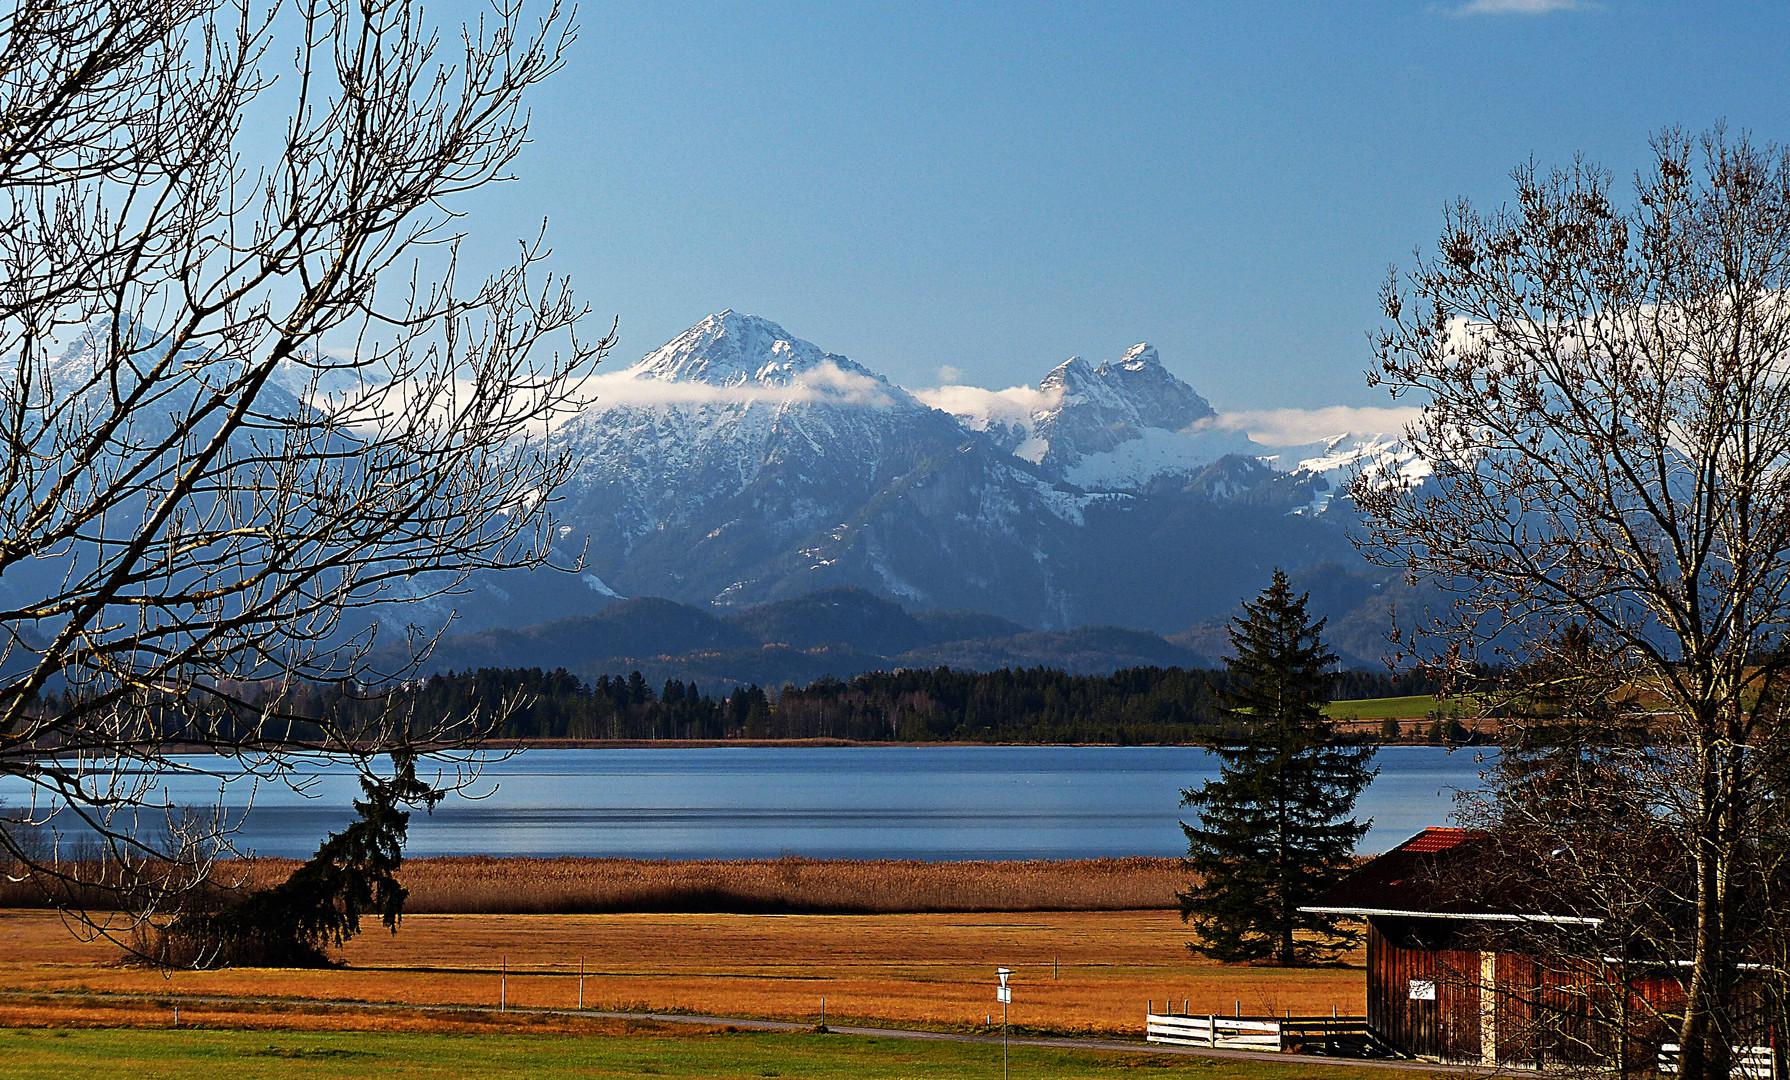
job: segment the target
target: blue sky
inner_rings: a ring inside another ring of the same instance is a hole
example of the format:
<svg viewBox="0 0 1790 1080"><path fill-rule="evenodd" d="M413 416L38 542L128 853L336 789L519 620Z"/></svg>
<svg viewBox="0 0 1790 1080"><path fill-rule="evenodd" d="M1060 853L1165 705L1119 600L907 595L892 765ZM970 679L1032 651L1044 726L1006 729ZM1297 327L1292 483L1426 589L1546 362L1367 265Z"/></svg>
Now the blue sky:
<svg viewBox="0 0 1790 1080"><path fill-rule="evenodd" d="M1720 119L1765 141L1790 141L1790 99L1783 80L1790 26L1786 5L1491 0L1387 3L1245 4L758 4L612 3L585 6L572 63L533 98L533 139L512 183L480 194L469 208L475 260L495 259L547 217L556 260L603 322L620 317L617 368L722 307L758 314L915 387L939 384L941 366L980 386L1031 383L1068 354L1113 358L1136 340L1156 343L1166 364L1224 410L1384 404L1361 379L1385 270L1436 237L1444 204L1459 195L1490 206L1506 199L1516 162L1568 163L1579 152L1610 166L1623 186L1646 157L1648 134L1670 124L1700 130Z"/></svg>

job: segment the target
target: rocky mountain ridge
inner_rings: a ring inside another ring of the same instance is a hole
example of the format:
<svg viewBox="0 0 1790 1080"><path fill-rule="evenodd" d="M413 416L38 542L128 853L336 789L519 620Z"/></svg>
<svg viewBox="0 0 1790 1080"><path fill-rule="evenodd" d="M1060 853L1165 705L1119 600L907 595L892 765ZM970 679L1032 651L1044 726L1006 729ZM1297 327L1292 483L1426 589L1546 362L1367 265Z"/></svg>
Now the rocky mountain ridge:
<svg viewBox="0 0 1790 1080"><path fill-rule="evenodd" d="M1354 512L1336 493L1355 468L1419 478L1423 471L1393 438L1353 432L1301 447L1256 443L1142 344L1099 364L1071 357L1030 386L995 392L959 386L909 391L863 365L800 339L769 320L726 311L710 316L621 371L597 377L597 400L552 433L583 461L557 502L559 564L578 571L474 575L461 595L423 599L386 610L390 630L438 627L452 615L452 667L500 662L545 663L545 625L574 638L595 630L580 623L631 597L652 597L713 618L740 612L739 636L654 642L651 627L631 629L608 646L585 641L568 663L772 647L813 659L819 673L846 674L855 662L1118 665L1211 656L1212 630L1279 565L1339 605L1325 610L1367 626L1389 576L1365 565L1348 540ZM777 605L843 588L880 598L894 610L864 615L888 624L874 643L855 629L833 642L749 627ZM294 385L272 392L282 409L331 388ZM90 348L62 358L68 377L94 370L97 355ZM916 621L935 628L904 642L887 635ZM1204 626L1193 649L1161 639ZM947 636L934 625L950 611L965 613ZM1372 659L1371 633L1350 653Z"/></svg>
<svg viewBox="0 0 1790 1080"><path fill-rule="evenodd" d="M1347 470L1375 455L1408 464L1392 439L1344 435L1319 447L1271 447L1221 425L1211 404L1163 366L1155 349L1143 343L1098 366L1074 357L1051 370L1020 404L993 410L901 388L869 368L798 338L769 320L726 311L710 316L602 384L597 402L558 429L585 462L563 495L563 532L588 553L589 604L642 594L725 608L783 599L838 585L856 586L916 608L974 609L1047 630L1102 623L1174 633L1259 589L1274 566L1360 565L1346 536L1349 513L1332 505Z"/></svg>

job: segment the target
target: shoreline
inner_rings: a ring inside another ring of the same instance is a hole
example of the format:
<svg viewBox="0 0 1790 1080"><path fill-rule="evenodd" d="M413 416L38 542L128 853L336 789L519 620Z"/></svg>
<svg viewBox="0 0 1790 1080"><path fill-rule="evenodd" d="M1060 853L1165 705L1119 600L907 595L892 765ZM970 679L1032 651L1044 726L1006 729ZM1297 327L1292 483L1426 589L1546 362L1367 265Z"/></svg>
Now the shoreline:
<svg viewBox="0 0 1790 1080"><path fill-rule="evenodd" d="M538 739L489 739L479 744L480 748L502 750L551 749L601 749L816 748L959 748L982 747L1031 748L1106 748L1125 749L1183 747L1209 749L1211 744L1202 742L1161 743L1059 742L1000 742L935 740L921 741L821 739L667 739L658 740ZM1493 745L1493 741L1440 743L1423 740L1401 740L1394 742L1375 742L1370 744L1380 749L1406 747L1441 749L1475 749Z"/></svg>
<svg viewBox="0 0 1790 1080"><path fill-rule="evenodd" d="M931 748L958 749L982 747L999 748L1103 748L1126 749L1190 748L1210 749L1212 744L1201 742L1164 743L1160 742L1113 743L1109 742L1027 742L854 740L834 738L798 739L685 739L630 740L551 738L515 739L492 738L469 744L414 744L412 748L423 755L486 752L517 753L528 750L736 749ZM1479 741L1433 742L1426 740L1372 741L1375 749L1424 748L1453 751L1496 747L1496 739L1488 737ZM170 744L158 749L158 754L167 756L230 755L232 748L198 744ZM363 747L348 751L339 746L290 746L284 752L338 756L354 752L386 753L383 748ZM60 756L56 749L44 749L39 756L51 759Z"/></svg>

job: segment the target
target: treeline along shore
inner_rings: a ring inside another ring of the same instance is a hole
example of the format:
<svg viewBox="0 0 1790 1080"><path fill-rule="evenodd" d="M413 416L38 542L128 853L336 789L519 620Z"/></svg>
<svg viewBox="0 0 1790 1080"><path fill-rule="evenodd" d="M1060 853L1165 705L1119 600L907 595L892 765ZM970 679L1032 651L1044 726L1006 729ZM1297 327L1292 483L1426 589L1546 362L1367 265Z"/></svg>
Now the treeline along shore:
<svg viewBox="0 0 1790 1080"><path fill-rule="evenodd" d="M866 673L847 680L826 677L803 687L785 686L773 694L756 685L730 687L719 693L674 678L655 688L638 673L600 676L592 685L563 670L481 668L470 672L438 674L406 685L391 696L370 697L322 683L300 688L291 708L303 715L321 716L330 710L380 711L465 722L504 740L634 741L817 740L916 743L932 742L1130 744L1200 744L1225 730L1211 690L1230 678L1224 671L1146 667L1099 675L1076 675L1042 667L976 673L940 668ZM1434 693L1436 684L1416 674L1345 672L1338 676L1336 697L1349 699L1398 697Z"/></svg>

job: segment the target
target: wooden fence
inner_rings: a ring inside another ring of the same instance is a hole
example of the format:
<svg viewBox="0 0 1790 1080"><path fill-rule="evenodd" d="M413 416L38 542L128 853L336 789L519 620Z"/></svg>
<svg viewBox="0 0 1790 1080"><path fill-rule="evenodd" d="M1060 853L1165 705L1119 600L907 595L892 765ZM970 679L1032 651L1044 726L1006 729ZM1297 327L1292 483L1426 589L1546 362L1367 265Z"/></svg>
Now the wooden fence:
<svg viewBox="0 0 1790 1080"><path fill-rule="evenodd" d="M1146 1037L1149 1042L1189 1046L1269 1052L1291 1052L1349 1056L1369 1056L1384 1052L1366 1024L1366 1016L1228 1016L1216 1014L1194 1015L1157 1014L1152 1011L1146 1015Z"/></svg>
<svg viewBox="0 0 1790 1080"><path fill-rule="evenodd" d="M1732 1066L1730 1075L1748 1080L1775 1080L1773 1055L1771 1046L1735 1046L1733 1050ZM1658 1070L1662 1075L1671 1076L1678 1075L1679 1069L1680 1045L1673 1043L1662 1044L1659 1056Z"/></svg>

